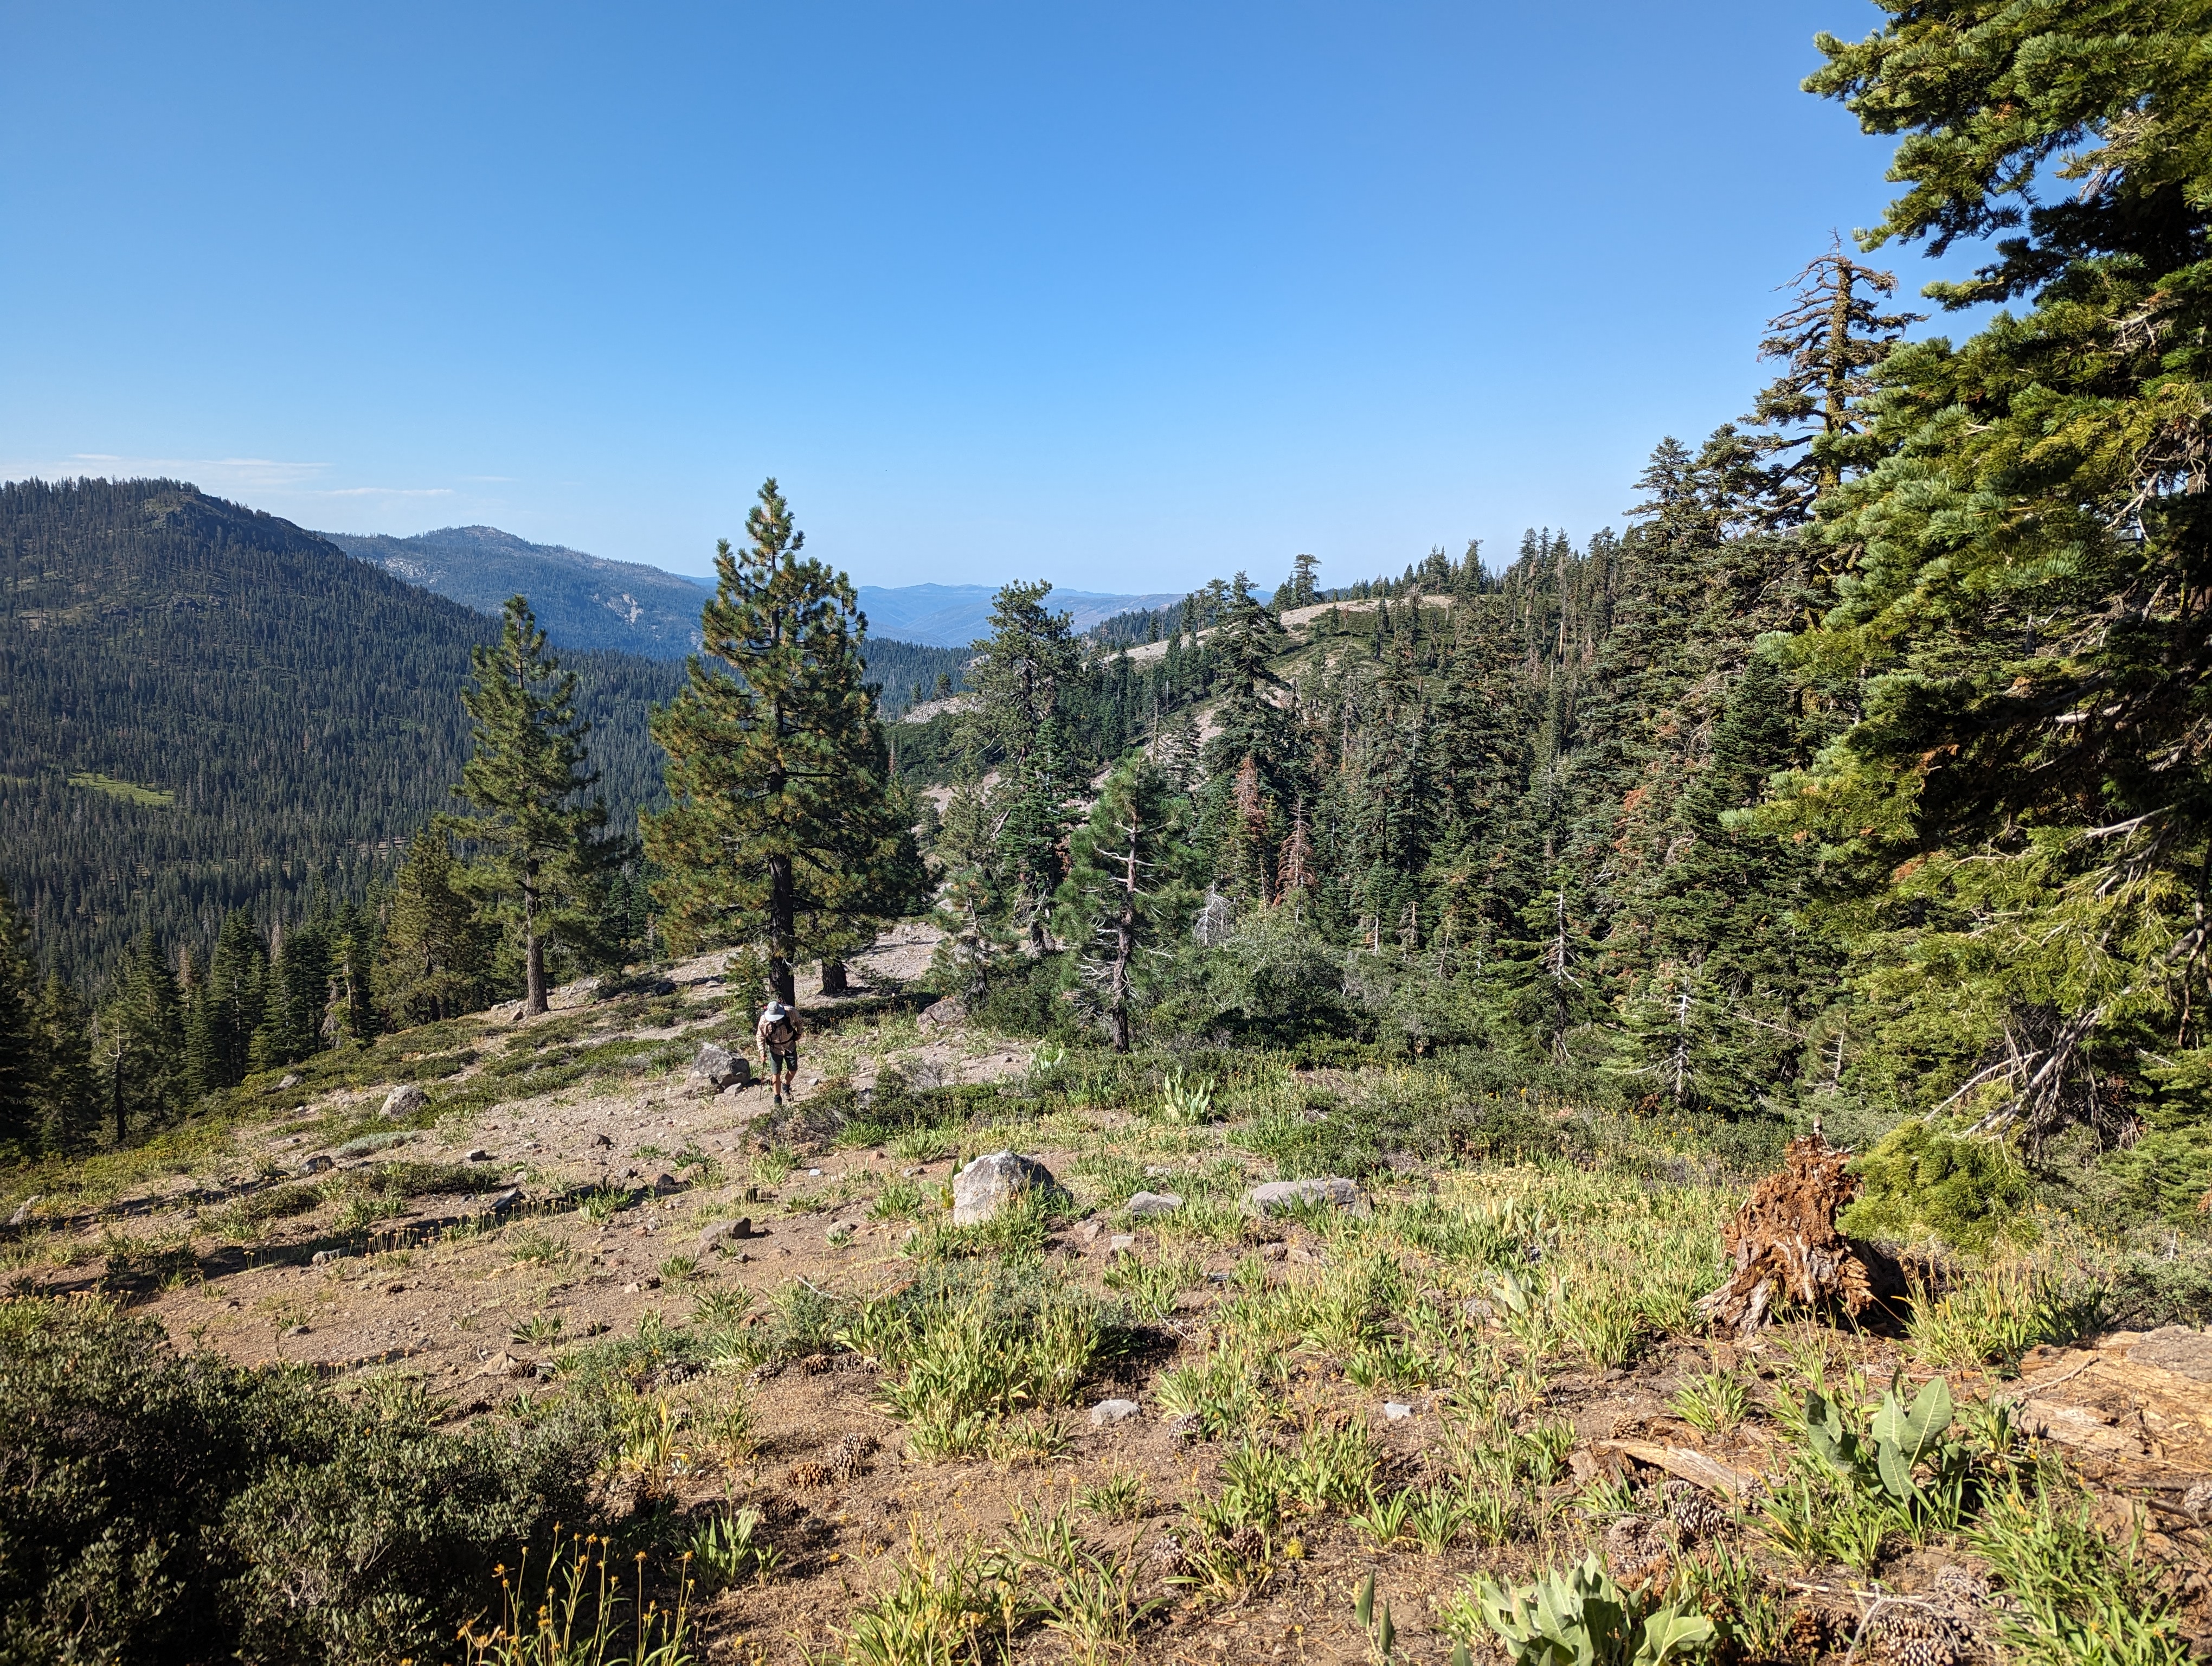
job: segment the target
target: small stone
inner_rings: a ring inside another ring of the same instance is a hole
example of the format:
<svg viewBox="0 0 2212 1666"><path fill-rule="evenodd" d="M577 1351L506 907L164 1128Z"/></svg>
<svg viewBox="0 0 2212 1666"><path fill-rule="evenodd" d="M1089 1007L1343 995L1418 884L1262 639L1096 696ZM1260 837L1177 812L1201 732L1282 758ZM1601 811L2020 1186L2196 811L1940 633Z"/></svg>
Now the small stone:
<svg viewBox="0 0 2212 1666"><path fill-rule="evenodd" d="M1094 1245L1103 1226L1103 1222L1094 1217L1080 1223L1073 1229L1072 1237L1085 1245Z"/></svg>
<svg viewBox="0 0 2212 1666"><path fill-rule="evenodd" d="M327 1171L334 1166L333 1158L328 1155L319 1153L310 1157L299 1165L297 1173L301 1176L310 1176Z"/></svg>
<svg viewBox="0 0 2212 1666"><path fill-rule="evenodd" d="M711 1223L699 1233L697 1243L699 1250L702 1255L731 1240L743 1239L754 1236L751 1219L741 1217L734 1219Z"/></svg>
<svg viewBox="0 0 2212 1666"><path fill-rule="evenodd" d="M678 1190L678 1183L673 1174L664 1171L656 1175L653 1183L653 1191L659 1195L666 1195Z"/></svg>
<svg viewBox="0 0 2212 1666"><path fill-rule="evenodd" d="M489 1162L491 1158L491 1153L483 1147L472 1148L465 1154L463 1160L469 1163Z"/></svg>
<svg viewBox="0 0 2212 1666"><path fill-rule="evenodd" d="M1413 1407L1401 1402L1385 1402L1382 1408L1386 1420L1395 1421L1411 1418L1413 1414Z"/></svg>
<svg viewBox="0 0 2212 1666"><path fill-rule="evenodd" d="M1090 1420L1093 1426L1103 1426L1121 1422L1139 1414L1139 1408L1137 1402L1127 1399L1113 1398L1100 1402L1091 1409Z"/></svg>
<svg viewBox="0 0 2212 1666"><path fill-rule="evenodd" d="M43 1195L33 1195L23 1201L14 1212L8 1224L11 1229L21 1229L31 1221L37 1205L43 1201Z"/></svg>
<svg viewBox="0 0 2212 1666"><path fill-rule="evenodd" d="M520 1201L522 1195L520 1187L511 1187L495 1195L489 1200L486 1207L493 1213L502 1213L511 1209Z"/></svg>
<svg viewBox="0 0 2212 1666"><path fill-rule="evenodd" d="M422 1110L428 1104L428 1096L420 1085L414 1084L405 1084L393 1089L382 1104L380 1115L385 1119L394 1119L413 1116Z"/></svg>
<svg viewBox="0 0 2212 1666"><path fill-rule="evenodd" d="M595 1135L589 1143L589 1149L611 1149L614 1143L610 1136L603 1132Z"/></svg>
<svg viewBox="0 0 2212 1666"><path fill-rule="evenodd" d="M291 1326L283 1332L283 1335L288 1338L301 1337L310 1334L308 1326L301 1323Z"/></svg>
<svg viewBox="0 0 2212 1666"><path fill-rule="evenodd" d="M1264 1262L1282 1262L1287 1254L1287 1245L1280 1241L1268 1241L1257 1246L1257 1252Z"/></svg>
<svg viewBox="0 0 2212 1666"><path fill-rule="evenodd" d="M341 1251L326 1249L314 1252L311 1259L311 1266L327 1266L341 1259Z"/></svg>
<svg viewBox="0 0 2212 1666"><path fill-rule="evenodd" d="M1308 1265L1322 1265L1326 1263L1326 1252L1313 1251L1299 1246L1292 1246L1287 1251L1287 1258L1290 1262Z"/></svg>
<svg viewBox="0 0 2212 1666"><path fill-rule="evenodd" d="M1110 1255L1134 1250L1137 1241L1133 1234L1115 1234L1109 1238L1108 1249Z"/></svg>
<svg viewBox="0 0 2212 1666"><path fill-rule="evenodd" d="M1255 1188L1247 1195L1246 1202L1255 1212L1263 1215L1306 1204L1323 1204L1343 1209L1351 1209L1358 1201L1358 1187L1352 1181L1340 1177L1271 1182Z"/></svg>
<svg viewBox="0 0 2212 1666"><path fill-rule="evenodd" d="M1008 1150L978 1157L958 1172L953 1182L952 1225L976 1225L990 1219L1004 1205L1025 1190L1057 1193L1061 1190L1051 1171L1041 1163Z"/></svg>
<svg viewBox="0 0 2212 1666"><path fill-rule="evenodd" d="M825 1231L825 1239L835 1246L850 1241L858 1230L854 1224L847 1221L831 1224Z"/></svg>
<svg viewBox="0 0 2212 1666"><path fill-rule="evenodd" d="M278 1091L288 1090L300 1085L303 1079L297 1073L289 1073L281 1078L276 1085Z"/></svg>
<svg viewBox="0 0 2212 1666"><path fill-rule="evenodd" d="M1183 1201L1179 1195L1144 1190L1134 1194L1125 1205L1127 1213L1133 1217L1155 1216L1174 1213L1182 1207Z"/></svg>
<svg viewBox="0 0 2212 1666"><path fill-rule="evenodd" d="M514 1377L533 1374L538 1368L534 1362L503 1352L493 1356L486 1361L477 1374L482 1377Z"/></svg>
<svg viewBox="0 0 2212 1666"><path fill-rule="evenodd" d="M638 1293L641 1292L642 1286L640 1282L634 1280L626 1284L623 1287L624 1293Z"/></svg>

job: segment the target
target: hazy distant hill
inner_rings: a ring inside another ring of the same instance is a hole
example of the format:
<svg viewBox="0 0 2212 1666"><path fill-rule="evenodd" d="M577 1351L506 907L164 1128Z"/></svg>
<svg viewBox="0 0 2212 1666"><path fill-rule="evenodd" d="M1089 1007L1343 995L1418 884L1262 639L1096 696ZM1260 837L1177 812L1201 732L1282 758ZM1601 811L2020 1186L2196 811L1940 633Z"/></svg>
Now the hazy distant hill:
<svg viewBox="0 0 2212 1666"><path fill-rule="evenodd" d="M924 584L901 587L859 587L857 597L868 618L872 635L948 648L962 648L988 633L988 616L995 590L993 587ZM1113 595L1054 589L1049 605L1070 614L1079 633L1117 614L1165 605L1181 599L1180 594Z"/></svg>
<svg viewBox="0 0 2212 1666"><path fill-rule="evenodd" d="M663 659L680 658L695 649L706 584L647 565L605 559L562 546L535 544L495 527L447 527L406 538L327 532L319 535L358 558L374 562L399 579L451 598L480 612L496 614L509 595L526 594L551 640L562 648L616 650Z"/></svg>
<svg viewBox="0 0 2212 1666"><path fill-rule="evenodd" d="M535 544L495 527L472 526L441 529L409 537L325 533L317 535L411 585L437 592L484 614L496 615L509 595L526 594L552 642L560 649L615 651L663 660L682 659L698 647L700 611L712 584L642 564L599 558L563 546ZM917 686L927 695L943 674L959 683L966 655L947 650L964 647L976 631L963 625L951 635L920 637L892 627L871 606L870 676L882 686L885 714L896 717L910 702ZM971 587L982 602L958 616L980 621L988 612L990 591ZM915 590L863 591L862 594L905 599ZM968 594L928 585L917 589L935 595ZM902 612L896 601L885 615Z"/></svg>
<svg viewBox="0 0 2212 1666"><path fill-rule="evenodd" d="M496 638L497 623L453 599L424 592L283 520L166 480L0 484L0 578L9 601L0 617L0 869L45 960L81 977L98 977L128 940L150 927L173 947L188 935L205 946L225 909L281 905L295 916L316 885L355 885L449 798L469 743L458 691L470 671L469 647ZM659 755L647 734L647 709L679 686L681 666L630 654L571 651L605 793L622 824L659 791Z"/></svg>

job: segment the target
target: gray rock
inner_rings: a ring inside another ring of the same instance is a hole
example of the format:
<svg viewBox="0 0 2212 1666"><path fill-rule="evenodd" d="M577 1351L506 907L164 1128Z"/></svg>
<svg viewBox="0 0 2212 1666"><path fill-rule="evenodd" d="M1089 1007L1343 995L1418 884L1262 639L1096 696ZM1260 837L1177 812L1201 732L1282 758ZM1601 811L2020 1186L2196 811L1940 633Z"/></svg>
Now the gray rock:
<svg viewBox="0 0 2212 1666"><path fill-rule="evenodd" d="M1136 1244L1134 1235L1124 1234L1116 1234L1109 1238L1109 1254L1116 1254L1133 1251Z"/></svg>
<svg viewBox="0 0 2212 1666"><path fill-rule="evenodd" d="M491 1154L486 1148L478 1147L471 1149L465 1153L463 1160L469 1163L489 1162L491 1158Z"/></svg>
<svg viewBox="0 0 2212 1666"><path fill-rule="evenodd" d="M736 1219L714 1222L700 1231L697 1241L698 1250L702 1255L729 1241L748 1238L754 1235L750 1218L739 1218Z"/></svg>
<svg viewBox="0 0 2212 1666"><path fill-rule="evenodd" d="M42 1200L43 1195L33 1195L23 1201L11 1215L9 1224L10 1228L19 1229L29 1224L36 1207Z"/></svg>
<svg viewBox="0 0 2212 1666"><path fill-rule="evenodd" d="M1114 1398L1103 1401L1093 1407L1090 1413L1090 1420L1093 1426L1103 1426L1121 1422L1139 1414L1139 1408L1137 1402L1125 1399Z"/></svg>
<svg viewBox="0 0 2212 1666"><path fill-rule="evenodd" d="M1133 1217L1152 1216L1174 1213L1183 1207L1183 1200L1179 1195L1142 1190L1133 1195L1125 1206L1127 1213Z"/></svg>
<svg viewBox="0 0 2212 1666"><path fill-rule="evenodd" d="M750 1061L715 1043L702 1043L691 1067L689 1079L695 1091L711 1095L733 1086L742 1088L752 1079Z"/></svg>
<svg viewBox="0 0 2212 1666"><path fill-rule="evenodd" d="M496 1214L504 1213L516 1206L521 1200L522 1194L520 1187L510 1187L493 1195L489 1201L486 1207L490 1213Z"/></svg>
<svg viewBox="0 0 2212 1666"><path fill-rule="evenodd" d="M917 1015L917 1029L925 1033L938 1029L957 1028L966 1022L969 1015L964 1001L956 996L947 996L932 1004Z"/></svg>
<svg viewBox="0 0 2212 1666"><path fill-rule="evenodd" d="M1073 1229L1072 1236L1087 1247L1095 1244L1105 1223L1094 1217L1080 1223Z"/></svg>
<svg viewBox="0 0 2212 1666"><path fill-rule="evenodd" d="M304 1324L295 1324L285 1330L283 1335L288 1338L301 1337L310 1334L309 1328Z"/></svg>
<svg viewBox="0 0 2212 1666"><path fill-rule="evenodd" d="M286 1073L276 1085L279 1091L287 1090L300 1085L303 1079L298 1073Z"/></svg>
<svg viewBox="0 0 2212 1666"><path fill-rule="evenodd" d="M1407 1420L1413 1415L1413 1408L1409 1405L1400 1402L1385 1402L1382 1408L1386 1419L1392 1421Z"/></svg>
<svg viewBox="0 0 2212 1666"><path fill-rule="evenodd" d="M334 1165L334 1159L329 1155L319 1153L310 1157L299 1165L297 1173L302 1177L318 1174L331 1170Z"/></svg>
<svg viewBox="0 0 2212 1666"><path fill-rule="evenodd" d="M2130 1364L2160 1368L2202 1383L2212 1383L2212 1333L2193 1330L2177 1325L2166 1325L2150 1332L2129 1349L2128 1359Z"/></svg>
<svg viewBox="0 0 2212 1666"><path fill-rule="evenodd" d="M652 1189L656 1195L665 1195L672 1194L679 1189L678 1182L673 1174L664 1171L656 1175Z"/></svg>
<svg viewBox="0 0 2212 1666"><path fill-rule="evenodd" d="M1060 1190L1054 1176L1043 1164L1009 1150L976 1158L954 1177L952 1223L957 1225L976 1225L991 1219L1001 1207L1027 1189L1056 1193Z"/></svg>
<svg viewBox="0 0 2212 1666"><path fill-rule="evenodd" d="M1272 1182L1255 1188L1247 1195L1246 1204L1256 1213L1263 1215L1306 1204L1322 1204L1349 1210L1358 1201L1358 1189L1352 1181L1340 1177Z"/></svg>
<svg viewBox="0 0 2212 1666"><path fill-rule="evenodd" d="M425 1109L428 1098L421 1086L410 1083L394 1088L383 1103L380 1114L387 1120L412 1116Z"/></svg>
<svg viewBox="0 0 2212 1666"><path fill-rule="evenodd" d="M326 1266L335 1262L342 1258L342 1251L326 1249L314 1252L311 1259L311 1266Z"/></svg>

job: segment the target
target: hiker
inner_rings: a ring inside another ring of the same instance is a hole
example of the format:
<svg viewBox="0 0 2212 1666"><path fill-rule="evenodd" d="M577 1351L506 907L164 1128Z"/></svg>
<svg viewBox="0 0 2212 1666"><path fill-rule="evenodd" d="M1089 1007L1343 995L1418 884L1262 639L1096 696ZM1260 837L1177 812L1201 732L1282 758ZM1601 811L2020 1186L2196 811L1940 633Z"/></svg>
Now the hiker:
<svg viewBox="0 0 2212 1666"><path fill-rule="evenodd" d="M796 1011L773 999L759 1015L756 1032L763 1069L771 1076L775 1102L779 1106L794 1091L799 1038L803 1031Z"/></svg>

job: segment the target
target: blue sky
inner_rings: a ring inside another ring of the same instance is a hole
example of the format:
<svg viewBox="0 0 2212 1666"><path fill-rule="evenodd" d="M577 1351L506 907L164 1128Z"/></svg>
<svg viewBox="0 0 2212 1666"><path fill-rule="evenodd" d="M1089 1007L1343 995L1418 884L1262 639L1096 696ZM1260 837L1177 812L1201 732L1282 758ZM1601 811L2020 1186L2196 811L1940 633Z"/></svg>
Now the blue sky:
<svg viewBox="0 0 2212 1666"><path fill-rule="evenodd" d="M314 527L397 532L475 521L621 558L700 572L767 473L779 476L816 550L868 583L988 582L1033 575L1092 591L1174 591L1242 567L1271 583L1306 549L1340 582L1480 537L1496 559L1534 523L1587 533L1619 518L1641 459L1662 432L1692 439L1745 410L1763 375L1753 350L1780 285L1830 237L1879 217L1889 146L1799 89L1817 28L1863 35L1881 15L1863 0L1714 0L1699 5L1152 4L110 5L0 0L0 476L169 472ZM1913 251L1891 250L1909 293L1931 273Z"/></svg>

